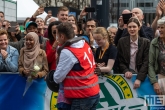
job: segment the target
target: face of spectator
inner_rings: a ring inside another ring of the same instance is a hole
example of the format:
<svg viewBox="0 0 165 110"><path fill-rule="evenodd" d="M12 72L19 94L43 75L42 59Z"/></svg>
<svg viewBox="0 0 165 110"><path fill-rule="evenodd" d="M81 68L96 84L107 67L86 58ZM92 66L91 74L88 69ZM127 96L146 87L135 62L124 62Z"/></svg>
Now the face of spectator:
<svg viewBox="0 0 165 110"><path fill-rule="evenodd" d="M86 23L86 31L88 35L91 31L91 34L96 28L96 22L93 20L89 21Z"/></svg>
<svg viewBox="0 0 165 110"><path fill-rule="evenodd" d="M9 27L9 23L6 21L4 21L2 27L4 28L2 29L8 30Z"/></svg>
<svg viewBox="0 0 165 110"><path fill-rule="evenodd" d="M78 33L78 30L76 25L74 24L72 24L74 31L74 32L77 36Z"/></svg>
<svg viewBox="0 0 165 110"><path fill-rule="evenodd" d="M15 37L16 32L11 32L11 37Z"/></svg>
<svg viewBox="0 0 165 110"><path fill-rule="evenodd" d="M57 15L59 21L64 22L66 22L68 19L68 13L70 12L66 11L60 11Z"/></svg>
<svg viewBox="0 0 165 110"><path fill-rule="evenodd" d="M111 37L114 38L115 38L117 30L117 28L111 28L108 30L111 34Z"/></svg>
<svg viewBox="0 0 165 110"><path fill-rule="evenodd" d="M52 34L55 40L56 38L56 25L54 25L53 27L52 25L51 31L52 29Z"/></svg>
<svg viewBox="0 0 165 110"><path fill-rule="evenodd" d="M57 20L55 18L51 18L49 21L49 25L52 21L53 22Z"/></svg>
<svg viewBox="0 0 165 110"><path fill-rule="evenodd" d="M34 38L30 35L28 36L26 36L25 41L27 49L32 49L35 43Z"/></svg>
<svg viewBox="0 0 165 110"><path fill-rule="evenodd" d="M127 27L128 31L128 32L130 35L131 36L137 36L138 34L138 32L140 29L136 23L134 22L130 22Z"/></svg>
<svg viewBox="0 0 165 110"><path fill-rule="evenodd" d="M161 37L165 37L165 24L159 24L158 27L159 32L160 36Z"/></svg>
<svg viewBox="0 0 165 110"><path fill-rule="evenodd" d="M36 21L36 23L38 27L36 27L40 29L44 28L44 22L42 18L37 18Z"/></svg>
<svg viewBox="0 0 165 110"><path fill-rule="evenodd" d="M33 26L35 25L31 25L26 29L27 33L32 32L36 32L37 34L37 27Z"/></svg>
<svg viewBox="0 0 165 110"><path fill-rule="evenodd" d="M134 18L136 16L139 20L141 23L144 17L142 10L138 8L133 8L135 9L131 9L133 10L131 11L133 15Z"/></svg>
<svg viewBox="0 0 165 110"><path fill-rule="evenodd" d="M1 12L0 14L0 20L4 21L5 19L3 14Z"/></svg>
<svg viewBox="0 0 165 110"><path fill-rule="evenodd" d="M56 38L61 46L62 45L64 44L66 39L65 38L63 34L59 33L58 34L58 29L56 29L56 36L57 34Z"/></svg>
<svg viewBox="0 0 165 110"><path fill-rule="evenodd" d="M0 35L0 49L6 50L8 45L8 39L6 34L2 35Z"/></svg>
<svg viewBox="0 0 165 110"><path fill-rule="evenodd" d="M73 16L69 16L71 17L68 17L68 22L74 23L75 25L75 20Z"/></svg>
<svg viewBox="0 0 165 110"><path fill-rule="evenodd" d="M106 41L106 37L104 37L100 34L93 34L93 37L96 42L98 45L98 46L103 47L101 46L105 45Z"/></svg>

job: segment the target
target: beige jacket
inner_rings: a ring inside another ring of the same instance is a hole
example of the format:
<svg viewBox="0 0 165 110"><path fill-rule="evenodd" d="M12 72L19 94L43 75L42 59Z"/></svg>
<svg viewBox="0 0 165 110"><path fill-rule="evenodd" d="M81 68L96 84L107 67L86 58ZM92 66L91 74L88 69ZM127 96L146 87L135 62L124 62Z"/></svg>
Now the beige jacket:
<svg viewBox="0 0 165 110"><path fill-rule="evenodd" d="M45 74L46 76L49 70L48 69L48 64L46 54L44 50L40 49L39 52L39 53L36 59L37 59L37 62L41 62L42 64L42 69L37 73L41 79L43 76L44 78ZM19 72L21 75L24 69L23 62L24 62L23 53L24 55L23 49L23 47L20 52L19 61Z"/></svg>

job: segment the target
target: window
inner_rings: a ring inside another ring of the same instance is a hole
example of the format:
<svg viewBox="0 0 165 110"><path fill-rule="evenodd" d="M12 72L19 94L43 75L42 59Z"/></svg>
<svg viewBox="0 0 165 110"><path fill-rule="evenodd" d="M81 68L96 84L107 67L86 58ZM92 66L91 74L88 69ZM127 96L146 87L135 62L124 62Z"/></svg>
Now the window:
<svg viewBox="0 0 165 110"><path fill-rule="evenodd" d="M144 3L137 3L137 7L144 7Z"/></svg>
<svg viewBox="0 0 165 110"><path fill-rule="evenodd" d="M149 2L150 3L137 3L137 7L153 7L153 3Z"/></svg>

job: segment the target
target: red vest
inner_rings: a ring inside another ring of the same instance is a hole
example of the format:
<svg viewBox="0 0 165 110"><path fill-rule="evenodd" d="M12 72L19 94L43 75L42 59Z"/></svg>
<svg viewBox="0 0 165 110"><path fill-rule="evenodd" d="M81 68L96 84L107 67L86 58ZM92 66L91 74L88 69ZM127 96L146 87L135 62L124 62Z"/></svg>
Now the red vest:
<svg viewBox="0 0 165 110"><path fill-rule="evenodd" d="M63 83L64 83L64 93L66 98L85 98L93 96L98 94L100 89L99 86L98 81L98 77L95 73L94 75L95 62L93 55L93 54L90 47L89 47L87 43L86 42L83 48L77 48L65 47L65 49L67 49L71 51L75 56L78 60L80 64L83 69L84 70L76 71L71 70L67 75Z"/></svg>

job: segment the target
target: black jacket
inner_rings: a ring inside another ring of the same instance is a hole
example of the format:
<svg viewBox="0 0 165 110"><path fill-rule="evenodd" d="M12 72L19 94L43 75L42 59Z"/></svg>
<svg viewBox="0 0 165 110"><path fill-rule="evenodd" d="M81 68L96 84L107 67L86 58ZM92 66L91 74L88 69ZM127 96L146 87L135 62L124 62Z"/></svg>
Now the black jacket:
<svg viewBox="0 0 165 110"><path fill-rule="evenodd" d="M138 51L136 55L136 62L135 66L137 70L138 74L137 72L137 79L142 80L140 81L144 81L148 72L148 67L149 57L149 53L150 41L147 39L140 37L138 39ZM130 59L130 37L128 36L126 37L124 37L119 40L117 48L118 50L118 57L119 65L119 69L121 73L125 74L125 72L130 71L132 70L129 69Z"/></svg>

